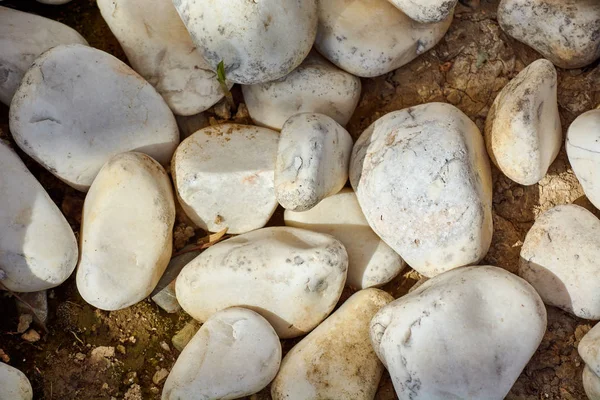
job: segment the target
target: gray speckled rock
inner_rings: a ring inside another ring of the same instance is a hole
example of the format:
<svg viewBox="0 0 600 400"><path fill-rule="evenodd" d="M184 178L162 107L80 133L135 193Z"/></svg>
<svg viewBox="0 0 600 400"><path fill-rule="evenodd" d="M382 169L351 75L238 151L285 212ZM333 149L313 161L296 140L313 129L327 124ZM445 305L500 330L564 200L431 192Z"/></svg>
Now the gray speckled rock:
<svg viewBox="0 0 600 400"><path fill-rule="evenodd" d="M281 130L285 121L295 114L306 112L313 112L327 115L344 127L349 121L358 103L361 92L361 83L360 79L339 69L315 52L311 52L301 65L285 77L275 81L242 87L244 98L251 117L257 125L264 126L272 129Z"/></svg>
<svg viewBox="0 0 600 400"><path fill-rule="evenodd" d="M534 286L546 304L558 307L579 317L594 320L600 319L600 282L597 278L600 274L600 221L592 213L577 205L564 205L555 207L538 217L525 239L521 252L519 275Z"/></svg>
<svg viewBox="0 0 600 400"><path fill-rule="evenodd" d="M412 19L418 22L425 23L430 23L439 22L445 19L453 13L455 7L459 0L388 0Z"/></svg>
<svg viewBox="0 0 600 400"><path fill-rule="evenodd" d="M20 84L24 74L38 56L52 47L62 44L71 44L75 43L87 45L86 40L77 32L64 24L39 16L0 6L0 102L9 105L14 94Z"/></svg>
<svg viewBox="0 0 600 400"><path fill-rule="evenodd" d="M1 283L9 289L16 292L35 292L58 286L68 278L74 270L78 260L78 248L74 233L59 209L41 185L29 171L17 155L4 142L0 141L0 227L0 270L4 271L6 278L0 278Z"/></svg>
<svg viewBox="0 0 600 400"><path fill-rule="evenodd" d="M496 98L488 114L485 129L485 135L487 150L494 164L510 179L522 185L532 185L538 183L546 174L548 169L558 154L562 143L562 132L557 100L557 73L551 61L541 59L530 64L505 86Z"/></svg>
<svg viewBox="0 0 600 400"><path fill-rule="evenodd" d="M441 103L430 103L390 113L373 123L361 136L354 146L350 170L350 179L366 218L373 230L413 268L423 275L431 277L450 269L479 262L487 252L492 238L492 191L491 172L482 136L477 127L466 115L452 105Z"/></svg>
<svg viewBox="0 0 600 400"><path fill-rule="evenodd" d="M600 377L593 372L587 365L584 369L582 376L583 386L586 394L589 400L600 400Z"/></svg>
<svg viewBox="0 0 600 400"><path fill-rule="evenodd" d="M376 289L366 289L356 293L343 303L341 307L288 352L282 362L280 370L272 384L271 391L273 400L298 399L339 399L370 400L374 399L383 371L383 366L372 348L369 335L369 322L380 308L393 301L393 297L386 292Z"/></svg>
<svg viewBox="0 0 600 400"><path fill-rule="evenodd" d="M199 50L215 71L219 63L223 60L227 79L233 82L243 84L254 84L279 79L295 69L309 53L315 38L317 26L316 0L263 0L259 1L237 0L172 0Z"/></svg>
<svg viewBox="0 0 600 400"><path fill-rule="evenodd" d="M0 362L0 399L5 400L33 400L33 391L30 383L27 377L19 370L4 363Z"/></svg>
<svg viewBox="0 0 600 400"><path fill-rule="evenodd" d="M171 371L163 389L162 400L199 399L220 399L224 400L235 399L250 395L259 391L268 385L277 373L281 361L282 351L278 336L268 322L256 312L246 309L233 307L216 313L208 319L184 349Z"/></svg>
<svg viewBox="0 0 600 400"><path fill-rule="evenodd" d="M372 77L385 74L406 64L435 46L445 34L452 21L452 15L437 24L421 24L414 21L386 0L328 0L318 2L319 26L315 46L320 53L343 70L361 77Z"/></svg>
<svg viewBox="0 0 600 400"><path fill-rule="evenodd" d="M243 306L257 311L271 323L281 338L295 337L308 333L329 315L338 301L346 280L348 260L344 246L331 236L295 228L283 227L261 229L232 238L212 246L185 267L177 279L176 288L177 297L183 309L200 322L205 321L215 312L233 306Z"/></svg>
<svg viewBox="0 0 600 400"><path fill-rule="evenodd" d="M103 17L119 41L133 68L158 90L175 114L190 116L204 111L219 101L224 95L216 76L194 45L171 0L99 0L97 3Z"/></svg>
<svg viewBox="0 0 600 400"><path fill-rule="evenodd" d="M323 114L303 113L295 115L286 121L282 129L279 142L275 172L275 192L278 202L286 209L294 211L305 211L314 207L323 199L340 191L348 181L348 171L353 142L348 132L333 119Z"/></svg>
<svg viewBox="0 0 600 400"><path fill-rule="evenodd" d="M590 64L600 57L600 3L596 0L501 0L497 15L501 27L510 36L530 46L561 68L579 68Z"/></svg>
<svg viewBox="0 0 600 400"><path fill-rule="evenodd" d="M151 85L125 64L111 55L96 49L80 45L60 45L40 56L26 74L11 103L9 119L11 131L16 142L22 150L63 181L78 190L87 191L98 172L110 157L123 152L138 151L146 153L164 165L168 163L179 141L179 134L175 118L162 98Z"/></svg>
<svg viewBox="0 0 600 400"><path fill-rule="evenodd" d="M274 212L277 206L274 188L274 173L279 135L274 131L247 125L225 124L200 130L185 140L177 149L173 157L171 170L180 203L188 216L201 228L213 232L218 232L226 228L233 234L243 233L264 227Z"/></svg>
<svg viewBox="0 0 600 400"><path fill-rule="evenodd" d="M362 289L384 285L393 279L403 270L406 265L399 255L386 244L373 232L364 216L354 192L349 188L345 188L338 193L325 199L312 209L305 212L294 212L286 209L284 216L286 225L332 235L343 243L347 250L349 260L347 284L353 288Z"/></svg>
<svg viewBox="0 0 600 400"><path fill-rule="evenodd" d="M541 342L546 329L546 310L540 298L533 288L522 279L502 269L489 266L478 266L461 268L444 273L426 282L415 291L383 307L371 321L371 338L375 351L389 371L398 397L402 400L428 400L473 399L499 400L504 399Z"/></svg>
<svg viewBox="0 0 600 400"><path fill-rule="evenodd" d="M600 108L589 111L579 116L570 126L567 134L566 149L570 163L589 200L594 204L596 208L600 208Z"/></svg>

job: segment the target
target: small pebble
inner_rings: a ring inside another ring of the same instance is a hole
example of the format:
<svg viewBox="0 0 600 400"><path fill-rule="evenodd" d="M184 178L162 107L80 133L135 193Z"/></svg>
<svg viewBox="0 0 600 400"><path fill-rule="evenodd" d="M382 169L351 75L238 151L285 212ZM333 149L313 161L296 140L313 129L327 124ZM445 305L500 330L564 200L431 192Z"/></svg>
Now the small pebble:
<svg viewBox="0 0 600 400"><path fill-rule="evenodd" d="M173 336L172 341L173 347L181 353L185 347L200 328L201 324L195 320L191 320L179 331Z"/></svg>
<svg viewBox="0 0 600 400"><path fill-rule="evenodd" d="M30 329L20 337L27 342L33 343L38 342L41 338L40 334L35 330L34 329Z"/></svg>
<svg viewBox="0 0 600 400"><path fill-rule="evenodd" d="M158 385L164 381L167 377L169 375L169 371L167 369L163 368L159 370L153 375L153 376L152 380L154 384Z"/></svg>

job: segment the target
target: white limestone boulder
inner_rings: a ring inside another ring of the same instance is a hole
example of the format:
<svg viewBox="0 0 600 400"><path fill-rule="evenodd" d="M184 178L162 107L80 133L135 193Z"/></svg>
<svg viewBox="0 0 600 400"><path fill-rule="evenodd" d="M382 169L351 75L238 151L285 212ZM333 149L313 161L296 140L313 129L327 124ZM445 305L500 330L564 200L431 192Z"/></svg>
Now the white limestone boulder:
<svg viewBox="0 0 600 400"><path fill-rule="evenodd" d="M179 134L175 118L162 98L153 87L124 63L107 53L96 49L80 45L56 46L39 57L25 76L11 103L9 119L11 131L16 142L21 149L64 182L78 190L87 191L102 166L114 155L129 151L145 152L164 165L168 163L179 141Z"/></svg>
<svg viewBox="0 0 600 400"><path fill-rule="evenodd" d="M570 164L574 172L582 186L585 193L588 198L596 208L600 208L600 174L597 172L600 171L600 109L596 109L587 112L579 116L570 126L567 134L566 149Z"/></svg>
<svg viewBox="0 0 600 400"><path fill-rule="evenodd" d="M444 36L452 21L452 14L441 22L430 24L421 24L413 20L386 0L328 0L318 2L319 26L315 46L317 50L331 62L347 72L362 77L373 77L385 74L406 64L435 46Z"/></svg>
<svg viewBox="0 0 600 400"><path fill-rule="evenodd" d="M277 158L274 177L275 181L275 193L278 201L284 208L295 211L305 211L314 207L323 199L340 191L348 181L348 171L353 142L348 132L333 119L323 114L303 113L292 116L287 120L282 129L278 146Z"/></svg>
<svg viewBox="0 0 600 400"><path fill-rule="evenodd" d="M201 228L213 232L218 232L226 228L230 234L245 233L265 226L277 207L274 186L274 173L279 136L277 132L264 128L233 124L226 124L201 129L180 144L173 157L171 170L179 201L187 215Z"/></svg>
<svg viewBox="0 0 600 400"><path fill-rule="evenodd" d="M61 23L33 14L23 12L6 7L0 6L0 102L9 106L13 96L19 86L24 75L36 58L44 52L60 44L78 44L87 45L86 41L81 35L71 28Z"/></svg>
<svg viewBox="0 0 600 400"><path fill-rule="evenodd" d="M477 266L456 269L437 276L426 282L416 290L382 308L371 321L371 338L375 351L389 371L399 399L428 400L473 399L500 400L504 399L541 342L546 329L546 310L539 296L529 284L519 277L499 268L488 266Z"/></svg>
<svg viewBox="0 0 600 400"><path fill-rule="evenodd" d="M284 217L286 226L306 229L331 235L342 242L347 250L349 262L347 284L353 288L362 289L381 286L387 283L400 274L406 265L400 256L386 244L373 232L363 214L355 194L350 188L344 188L338 193L325 199L309 211L303 212L285 211Z"/></svg>
<svg viewBox="0 0 600 400"><path fill-rule="evenodd" d="M58 286L70 276L76 267L78 256L78 249L75 235L63 215L42 186L29 171L17 155L4 142L0 141L0 224L2 228L0 235L0 268L7 277L0 279L0 283L10 290L17 292L36 292Z"/></svg>
<svg viewBox="0 0 600 400"><path fill-rule="evenodd" d="M0 399L13 400L33 400L33 392L32 387L27 377L21 371L2 362L0 362Z"/></svg>
<svg viewBox="0 0 600 400"><path fill-rule="evenodd" d="M168 265L172 251L172 233L175 217L175 206L170 180L161 165L146 154L130 152L112 157L100 171L85 199L81 233L81 254L76 277L79 293L90 304L103 310L116 310L128 307L144 299L151 293Z"/></svg>
<svg viewBox="0 0 600 400"><path fill-rule="evenodd" d="M243 95L251 117L255 124L277 130L281 130L285 122L292 116L298 113L309 112L324 114L332 118L344 127L350 119L359 101L361 92L361 83L360 79L336 67L317 53L312 51L299 67L286 76L277 80L260 84L242 86Z"/></svg>
<svg viewBox="0 0 600 400"><path fill-rule="evenodd" d="M600 3L596 0L502 0L499 5L497 16L499 24L506 33L513 38L530 46L559 67L564 68L580 68L592 63L600 57L600 36L597 31L600 24Z"/></svg>
<svg viewBox="0 0 600 400"><path fill-rule="evenodd" d="M224 95L215 73L206 62L192 41L171 0L99 0L97 3L103 17L123 48L132 67L151 84L157 89L175 114L187 116L198 114L216 104Z"/></svg>
<svg viewBox="0 0 600 400"><path fill-rule="evenodd" d="M430 103L390 113L373 123L361 136L354 146L350 170L350 179L365 217L374 231L412 267L423 275L430 277L454 268L476 263L485 256L490 245L493 231L492 222L492 191L491 172L483 139L476 125L464 114L452 105L441 103Z"/></svg>
<svg viewBox="0 0 600 400"><path fill-rule="evenodd" d="M432 23L442 21L451 15L453 12L458 0L387 0L389 1L412 19L421 23Z"/></svg>
<svg viewBox="0 0 600 400"><path fill-rule="evenodd" d="M328 235L289 227L272 227L258 230L229 239L212 246L191 262L183 269L176 282L177 299L185 311L200 322L206 321L215 312L233 306L242 306L255 310L268 320L281 338L295 337L308 333L329 315L340 297L346 280L348 260L346 251L342 243Z"/></svg>
<svg viewBox="0 0 600 400"><path fill-rule="evenodd" d="M557 74L554 66L549 60L541 59L529 65L504 87L495 100L488 114L485 127L485 135L487 150L494 164L510 179L522 185L532 185L537 183L544 177L559 151L562 144L562 132L557 100Z"/></svg>
<svg viewBox="0 0 600 400"><path fill-rule="evenodd" d="M600 319L600 282L597 278L600 274L600 221L591 212L577 205L561 205L541 214L527 234L521 252L519 275L529 282L538 292L546 304L558 307L581 318L596 320Z"/></svg>
<svg viewBox="0 0 600 400"><path fill-rule="evenodd" d="M356 293L344 302L342 306L308 335L292 348L282 361L281 368L271 387L272 400L299 399L338 399L371 400L375 397L383 371L383 366L376 355L370 342L369 329L369 322L380 308L393 301L393 297L387 293L378 289L366 289Z"/></svg>
<svg viewBox="0 0 600 400"><path fill-rule="evenodd" d="M197 399L236 399L256 393L268 385L277 373L281 361L282 351L279 339L273 328L262 316L248 309L234 307L216 313L206 321L180 354L164 386L162 396L162 400Z"/></svg>
<svg viewBox="0 0 600 400"><path fill-rule="evenodd" d="M266 0L258 1L236 0L221 1L213 0L172 0L199 50L213 70L217 69L219 63L223 62L227 79L234 83L253 84L275 80L287 75L299 65L308 54L314 42L317 28L316 0Z"/></svg>

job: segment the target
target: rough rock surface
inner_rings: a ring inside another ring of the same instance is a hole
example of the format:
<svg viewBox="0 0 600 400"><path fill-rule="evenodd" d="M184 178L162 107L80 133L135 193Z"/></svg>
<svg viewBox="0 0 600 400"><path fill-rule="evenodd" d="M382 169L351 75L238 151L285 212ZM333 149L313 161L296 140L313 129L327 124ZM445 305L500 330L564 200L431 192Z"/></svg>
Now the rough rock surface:
<svg viewBox="0 0 600 400"><path fill-rule="evenodd" d="M430 23L439 22L445 19L453 13L455 7L459 0L388 0L412 19L418 22L425 23Z"/></svg>

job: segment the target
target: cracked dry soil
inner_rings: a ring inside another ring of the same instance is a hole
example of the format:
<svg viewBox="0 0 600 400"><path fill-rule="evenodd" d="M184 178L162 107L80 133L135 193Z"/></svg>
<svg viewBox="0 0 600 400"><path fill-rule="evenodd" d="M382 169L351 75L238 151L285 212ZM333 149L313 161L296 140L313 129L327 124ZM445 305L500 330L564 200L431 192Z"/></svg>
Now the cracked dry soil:
<svg viewBox="0 0 600 400"><path fill-rule="evenodd" d="M72 278L60 287L50 291L48 332L38 343L26 343L15 333L18 321L14 300L5 293L0 294L0 349L10 357L12 365L24 371L32 382L36 399L90 400L129 399L159 400L163 381L156 385L151 378L162 368L170 370L178 354L171 344L171 337L191 319L183 312L169 316L148 300L122 311L106 312L93 309L80 298ZM428 102L439 101L454 104L474 120L482 131L491 103L503 86L527 65L541 56L531 49L507 37L500 28L496 19L497 0L483 0L476 10L458 5L453 23L444 39L431 51L398 70L374 79L363 79L363 94L357 110L347 127L355 140L371 122L389 112ZM494 168L494 238L485 262L516 272L521 245L536 216L555 205L577 203L599 214L588 202L569 165L564 148L540 184L524 187L509 180ZM511 400L561 399L570 400L585 399L581 378L583 363L577 353L577 344L594 323L574 317L553 307L548 307L548 329L541 345L507 397ZM64 6L44 6L32 0L4 0L3 5L40 14L73 26L94 46L125 60L123 52L101 17L94 0L75 0ZM564 132L576 116L600 104L600 66L598 62L588 67L569 71L559 69L558 103ZM63 184L19 151L20 155L67 217L78 234L84 196ZM175 232L175 252L203 236L204 232L194 229L179 209ZM214 123L230 118L242 123L251 123L241 107L231 112L220 104L207 112L208 120ZM383 288L396 297L403 295L420 278L414 271L408 271ZM389 376L384 375L376 399L389 400L396 398ZM113 346L117 350L114 356L99 362L89 356L96 346ZM0 138L11 141L7 123L8 109L0 105ZM250 398L254 400L270 399L268 388ZM279 209L270 225L282 225L282 214ZM286 339L283 344L285 354L297 341ZM237 104L243 101L240 90L236 88L233 93ZM347 288L340 301L346 300L352 292Z"/></svg>

